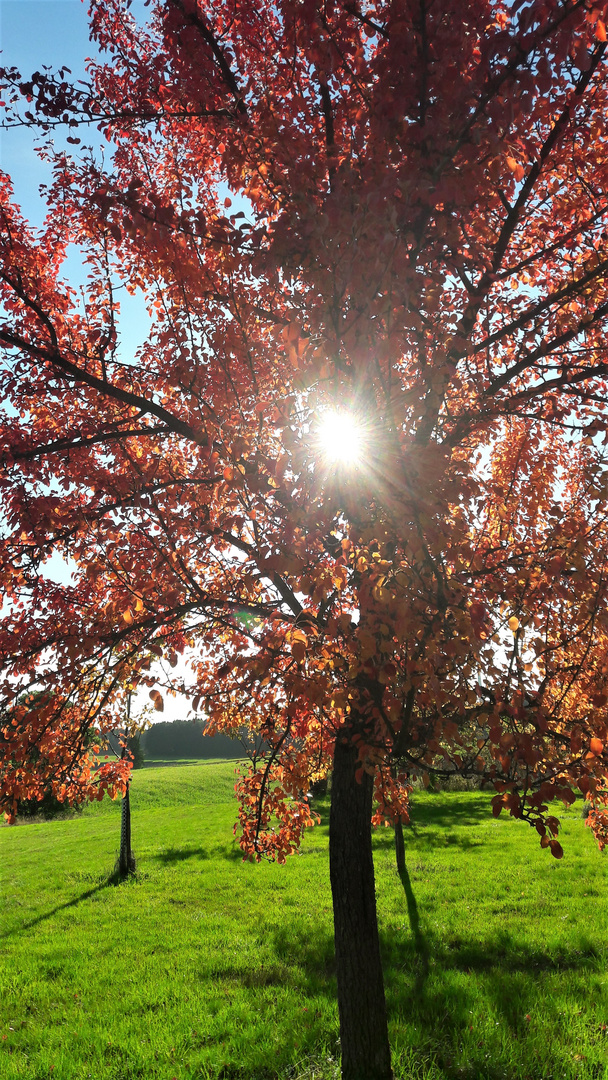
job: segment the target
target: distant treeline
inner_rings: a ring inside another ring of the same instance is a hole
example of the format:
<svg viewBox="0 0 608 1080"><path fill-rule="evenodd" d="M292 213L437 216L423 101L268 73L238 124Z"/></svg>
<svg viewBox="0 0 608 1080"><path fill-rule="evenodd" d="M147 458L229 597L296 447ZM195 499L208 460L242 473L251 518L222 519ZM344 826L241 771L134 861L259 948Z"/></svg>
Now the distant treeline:
<svg viewBox="0 0 608 1080"><path fill-rule="evenodd" d="M203 734L204 726L203 721L179 721L155 723L141 735L141 746L145 759L171 759L194 758L205 759L216 758L231 759L243 757L245 753L242 743L237 739L232 739L222 734L208 736Z"/></svg>

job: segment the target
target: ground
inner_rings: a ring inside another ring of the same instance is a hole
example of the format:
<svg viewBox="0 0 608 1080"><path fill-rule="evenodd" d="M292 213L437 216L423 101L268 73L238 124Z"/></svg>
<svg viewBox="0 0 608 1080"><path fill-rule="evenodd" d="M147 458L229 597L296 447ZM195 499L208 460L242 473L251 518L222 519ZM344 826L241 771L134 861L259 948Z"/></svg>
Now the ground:
<svg viewBox="0 0 608 1080"><path fill-rule="evenodd" d="M133 777L133 842L138 868L135 879L120 884L111 876L119 844L120 806L104 800L74 818L0 829L1 888L0 965L0 1074L3 1080L213 1080L334 1079L339 1055L327 858L327 803L319 803L323 824L308 833L302 854L283 866L243 863L234 838L234 761L141 769ZM536 834L520 823L491 817L488 796L481 793L415 794L413 828L406 830L407 878L402 882L395 871L391 830L378 830L375 849L378 903L397 1080L603 1080L608 1077L608 950L607 863L584 824L580 802L563 816L564 861L557 862L538 847Z"/></svg>

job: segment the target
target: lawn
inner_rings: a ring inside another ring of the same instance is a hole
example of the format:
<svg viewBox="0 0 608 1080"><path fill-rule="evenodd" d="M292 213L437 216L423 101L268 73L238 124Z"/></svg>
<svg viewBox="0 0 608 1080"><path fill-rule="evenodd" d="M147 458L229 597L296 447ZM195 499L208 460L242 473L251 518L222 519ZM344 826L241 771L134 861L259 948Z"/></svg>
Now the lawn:
<svg viewBox="0 0 608 1080"><path fill-rule="evenodd" d="M302 854L283 866L243 863L232 835L234 762L206 763L138 770L133 779L133 843L138 862L137 877L120 885L111 877L119 841L120 805L108 801L88 807L76 818L0 829L2 907L0 933L0 1074L3 1080L205 1080L211 1078L328 1080L336 1076L337 1024L327 852L327 805L321 802L322 825L308 833ZM598 853L577 805L563 815L564 860L558 863L538 847L536 835L520 823L490 817L488 796L476 793L416 794L413 828L406 831L408 877L402 882L395 872L391 831L382 829L376 836L377 890L396 1078L423 1080L588 1080L608 1077L608 1037L606 857Z"/></svg>

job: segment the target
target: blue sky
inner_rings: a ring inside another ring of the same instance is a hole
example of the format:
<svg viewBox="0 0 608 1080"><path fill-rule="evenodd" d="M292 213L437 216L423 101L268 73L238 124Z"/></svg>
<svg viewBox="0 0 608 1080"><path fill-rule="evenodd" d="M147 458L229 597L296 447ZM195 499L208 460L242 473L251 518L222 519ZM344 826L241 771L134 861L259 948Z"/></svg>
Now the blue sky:
<svg viewBox="0 0 608 1080"><path fill-rule="evenodd" d="M73 80L86 78L86 58L95 54L95 49L89 40L87 12L88 3L80 0L0 0L0 47L2 51L2 66L16 66L26 78L46 65L56 70L62 66L70 67ZM47 209L39 193L39 186L50 179L50 170L35 152L35 137L29 129L0 130L0 166L13 180L16 200L32 225L41 226ZM147 316L141 296L132 298L123 292L121 298L122 316L120 322L122 349L126 359L130 358L142 339L142 328L147 327ZM77 250L72 250L65 267L65 273L73 285L78 285L84 278ZM131 10L145 18L146 10L142 0L136 0ZM54 132L55 143L62 148L72 149L64 141L66 133ZM86 142L94 145L98 132L94 129L87 129Z"/></svg>
<svg viewBox="0 0 608 1080"><path fill-rule="evenodd" d="M74 78L85 78L85 58L93 52L88 36L87 6L79 0L0 0L0 44L3 66L16 66L26 78L45 64L55 68L65 65L71 68ZM45 178L45 172L41 163L34 153L31 133L25 130L0 131L0 167L13 177L17 197L27 217L35 224L40 224L44 216L44 206L38 194L38 186Z"/></svg>

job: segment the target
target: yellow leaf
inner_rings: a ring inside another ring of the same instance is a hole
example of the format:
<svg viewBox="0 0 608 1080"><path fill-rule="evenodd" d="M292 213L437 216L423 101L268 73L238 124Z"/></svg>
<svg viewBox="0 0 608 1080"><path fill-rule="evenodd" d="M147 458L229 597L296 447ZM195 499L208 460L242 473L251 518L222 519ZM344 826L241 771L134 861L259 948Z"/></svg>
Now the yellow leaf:
<svg viewBox="0 0 608 1080"><path fill-rule="evenodd" d="M519 627L519 619L515 616L511 616L508 621L508 625L512 632L515 633Z"/></svg>

